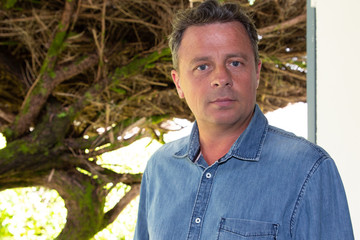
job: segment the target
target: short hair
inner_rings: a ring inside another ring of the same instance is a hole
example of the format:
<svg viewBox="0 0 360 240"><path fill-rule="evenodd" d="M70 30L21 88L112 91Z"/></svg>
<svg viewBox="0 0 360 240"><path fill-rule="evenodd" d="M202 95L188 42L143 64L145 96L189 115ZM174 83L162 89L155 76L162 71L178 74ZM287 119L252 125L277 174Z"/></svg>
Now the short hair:
<svg viewBox="0 0 360 240"><path fill-rule="evenodd" d="M250 39L253 50L256 65L259 61L258 44L258 36L256 28L253 22L245 12L241 8L238 4L232 3L227 3L221 4L216 0L207 0L194 8L191 8L180 11L176 14L173 23L173 30L169 37L169 44L172 54L173 67L177 70L178 68L178 52L182 39L184 33L187 28L191 26L198 26L215 23L224 23L236 21L240 22L245 28Z"/></svg>

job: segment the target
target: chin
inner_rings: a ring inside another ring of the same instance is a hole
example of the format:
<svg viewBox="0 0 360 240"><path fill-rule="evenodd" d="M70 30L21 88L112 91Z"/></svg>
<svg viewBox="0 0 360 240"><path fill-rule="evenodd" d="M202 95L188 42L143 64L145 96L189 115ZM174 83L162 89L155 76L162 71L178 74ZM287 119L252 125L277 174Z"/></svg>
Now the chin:
<svg viewBox="0 0 360 240"><path fill-rule="evenodd" d="M238 121L238 119L234 119L229 117L224 117L220 118L215 118L213 119L213 123L216 125L235 125Z"/></svg>

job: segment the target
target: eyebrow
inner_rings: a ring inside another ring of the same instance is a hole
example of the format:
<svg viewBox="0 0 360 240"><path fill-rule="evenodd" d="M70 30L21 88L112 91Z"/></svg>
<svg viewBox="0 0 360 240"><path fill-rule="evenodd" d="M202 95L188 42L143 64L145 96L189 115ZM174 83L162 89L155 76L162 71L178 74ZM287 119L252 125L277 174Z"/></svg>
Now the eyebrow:
<svg viewBox="0 0 360 240"><path fill-rule="evenodd" d="M234 54L228 54L226 55L226 59L236 57L244 59L246 61L250 60L249 59L249 56L243 53L236 53ZM193 58L190 62L191 65L198 63L198 62L207 61L211 60L211 57L209 56L204 56L202 57L197 57Z"/></svg>
<svg viewBox="0 0 360 240"><path fill-rule="evenodd" d="M234 54L229 54L225 56L228 58L236 57L244 59L246 61L250 60L249 59L249 56L247 54L241 53L238 53Z"/></svg>
<svg viewBox="0 0 360 240"><path fill-rule="evenodd" d="M199 62L205 61L209 61L211 58L208 56L204 56L206 57L197 57L193 58L190 62L191 65L195 64Z"/></svg>

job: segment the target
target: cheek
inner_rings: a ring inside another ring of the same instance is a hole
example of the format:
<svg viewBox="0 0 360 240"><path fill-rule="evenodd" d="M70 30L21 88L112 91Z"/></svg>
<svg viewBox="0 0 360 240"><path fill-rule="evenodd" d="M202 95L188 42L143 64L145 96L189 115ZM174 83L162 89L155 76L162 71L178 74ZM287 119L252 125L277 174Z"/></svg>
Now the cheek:
<svg viewBox="0 0 360 240"><path fill-rule="evenodd" d="M256 96L257 86L258 85L256 79L248 79L247 81L243 81L239 80L236 85L236 90L239 94L239 97L250 99L251 99Z"/></svg>
<svg viewBox="0 0 360 240"><path fill-rule="evenodd" d="M195 86L190 86L184 91L185 97L185 99L188 105L192 111L199 107L201 104L201 100L206 97L202 93L200 88Z"/></svg>

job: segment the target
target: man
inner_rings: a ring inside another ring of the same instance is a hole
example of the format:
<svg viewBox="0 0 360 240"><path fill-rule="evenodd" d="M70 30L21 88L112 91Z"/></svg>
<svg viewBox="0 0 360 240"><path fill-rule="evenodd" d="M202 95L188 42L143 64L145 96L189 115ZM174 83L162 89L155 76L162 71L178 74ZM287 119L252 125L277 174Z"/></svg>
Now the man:
<svg viewBox="0 0 360 240"><path fill-rule="evenodd" d="M334 162L324 150L302 138L268 125L267 120L256 104L256 92L259 82L261 65L257 48L257 32L250 19L234 4L225 4L221 5L213 0L203 2L197 8L178 13L170 39L170 45L173 56L174 69L171 74L180 97L185 99L196 119L192 132L189 136L165 145L152 156L144 173L141 189L138 220L134 239L168 240L173 239L233 240L238 239L256 240L279 239L353 239L352 227L343 186Z"/></svg>

